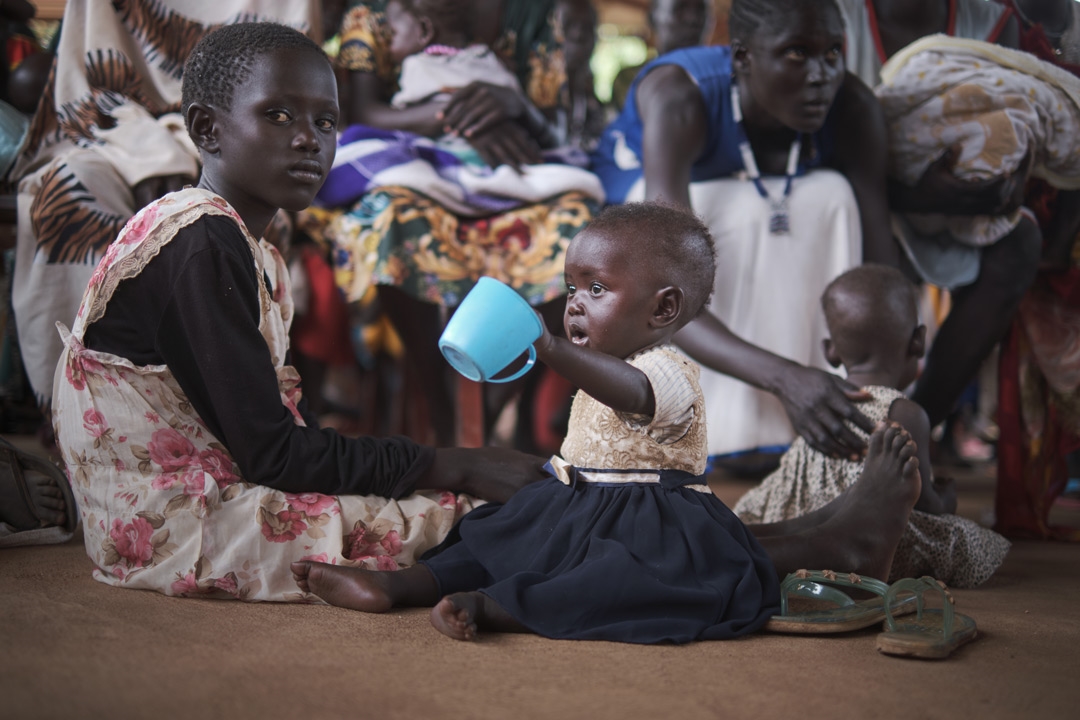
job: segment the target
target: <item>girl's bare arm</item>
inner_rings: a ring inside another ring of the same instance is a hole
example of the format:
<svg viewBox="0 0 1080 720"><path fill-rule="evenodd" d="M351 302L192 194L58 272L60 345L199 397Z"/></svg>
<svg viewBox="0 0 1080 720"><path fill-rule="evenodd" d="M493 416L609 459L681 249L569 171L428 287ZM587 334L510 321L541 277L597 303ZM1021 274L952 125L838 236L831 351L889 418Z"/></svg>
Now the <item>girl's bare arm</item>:
<svg viewBox="0 0 1080 720"><path fill-rule="evenodd" d="M575 345L567 339L553 335L545 325L543 334L535 344L537 358L596 400L617 411L651 416L655 410L655 400L652 387L645 373L621 359Z"/></svg>

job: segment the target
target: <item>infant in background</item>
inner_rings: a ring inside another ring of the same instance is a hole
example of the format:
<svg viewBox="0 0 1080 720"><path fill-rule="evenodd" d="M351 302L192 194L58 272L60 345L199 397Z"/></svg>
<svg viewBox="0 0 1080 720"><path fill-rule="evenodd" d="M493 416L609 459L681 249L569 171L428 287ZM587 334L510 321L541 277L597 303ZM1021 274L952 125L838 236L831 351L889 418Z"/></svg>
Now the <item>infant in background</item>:
<svg viewBox="0 0 1080 720"><path fill-rule="evenodd" d="M516 78L501 62L490 48L482 44L469 44L467 33L468 20L467 3L457 0L393 0L386 6L386 18L393 35L389 50L393 62L400 63L399 91L390 99L393 107L404 108L426 101L448 98L452 92L475 81L480 81L521 91Z"/></svg>
<svg viewBox="0 0 1080 720"><path fill-rule="evenodd" d="M870 393L874 398L859 407L874 422L896 421L906 429L917 444L922 491L897 547L889 580L929 574L955 587L975 587L989 578L1001 564L1011 544L1002 536L956 514L955 486L934 480L929 456L930 426L926 412L901 392L915 380L926 343L926 328L919 323L915 288L898 270L879 265L862 265L839 276L824 290L822 304L830 337L823 342L826 358L833 367L844 366L849 381ZM799 437L781 459L780 467L739 501L733 509L744 523L770 523L804 515L825 505L859 479L863 462L830 458L814 450Z"/></svg>

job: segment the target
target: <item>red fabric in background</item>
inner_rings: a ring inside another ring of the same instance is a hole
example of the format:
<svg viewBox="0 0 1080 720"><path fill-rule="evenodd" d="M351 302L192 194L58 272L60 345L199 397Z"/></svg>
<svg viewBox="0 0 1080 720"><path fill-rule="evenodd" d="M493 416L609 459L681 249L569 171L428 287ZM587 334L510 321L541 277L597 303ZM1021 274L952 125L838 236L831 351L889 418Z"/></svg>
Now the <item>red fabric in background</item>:
<svg viewBox="0 0 1080 720"><path fill-rule="evenodd" d="M1080 407L1076 389L1068 399L1053 395L1038 364L1038 345L1050 346L1059 363L1075 353L1062 352L1063 345L1080 343L1069 331L1080 328L1080 268L1074 263L1067 272L1040 272L1021 305L1000 351L998 422L1000 433L998 444L998 477L996 493L996 531L1011 537L1053 538L1080 541L1080 529L1050 526L1049 513L1055 499L1061 494L1068 480L1066 455L1080 448L1080 424L1062 404L1062 399ZM1080 66L1060 62L1040 26L1021 28L1019 48L1080 77ZM1035 212L1042 230L1049 227L1057 204L1057 191L1042 181L1030 181L1024 204ZM1058 333L1051 332L1044 321L1052 312L1065 319ZM1015 10L1013 0L998 0Z"/></svg>

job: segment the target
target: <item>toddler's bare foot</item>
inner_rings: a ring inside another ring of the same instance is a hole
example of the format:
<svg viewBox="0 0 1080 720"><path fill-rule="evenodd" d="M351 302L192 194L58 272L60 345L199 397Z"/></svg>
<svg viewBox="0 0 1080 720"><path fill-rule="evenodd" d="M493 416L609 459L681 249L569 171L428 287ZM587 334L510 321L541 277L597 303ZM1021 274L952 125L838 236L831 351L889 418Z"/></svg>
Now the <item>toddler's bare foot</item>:
<svg viewBox="0 0 1080 720"><path fill-rule="evenodd" d="M501 632L529 632L529 630L515 619L487 595L475 591L452 594L445 597L431 610L431 622L434 627L445 635L454 639L466 641L475 640L479 629Z"/></svg>
<svg viewBox="0 0 1080 720"><path fill-rule="evenodd" d="M477 630L476 618L479 613L478 608L481 602L482 594L477 592L468 592L446 596L432 609L430 618L433 626L443 634L454 639L465 641L476 640Z"/></svg>
<svg viewBox="0 0 1080 720"><path fill-rule="evenodd" d="M907 526L909 515L920 493L921 483L916 455L917 448L907 431L894 422L872 433L861 478L839 498L842 502L823 530L833 534L833 539L847 556L837 568L885 580L888 576L896 546Z"/></svg>
<svg viewBox="0 0 1080 720"><path fill-rule="evenodd" d="M372 613L381 613L390 610L394 604L386 577L387 572L366 570L361 568L337 566L313 561L293 562L290 567L297 585L305 592L313 594L332 605Z"/></svg>

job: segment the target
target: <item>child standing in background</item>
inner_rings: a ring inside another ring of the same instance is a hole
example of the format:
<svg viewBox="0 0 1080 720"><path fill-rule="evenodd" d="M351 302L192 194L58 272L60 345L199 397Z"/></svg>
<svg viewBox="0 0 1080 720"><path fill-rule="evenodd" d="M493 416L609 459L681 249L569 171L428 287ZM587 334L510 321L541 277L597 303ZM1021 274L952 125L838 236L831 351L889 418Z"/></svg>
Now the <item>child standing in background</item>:
<svg viewBox="0 0 1080 720"><path fill-rule="evenodd" d="M863 265L842 274L827 287L821 299L830 336L823 342L826 359L833 367L845 366L848 380L874 396L859 408L873 421L894 421L905 427L917 444L922 491L895 553L889 581L908 576L930 575L955 587L974 587L988 579L1001 564L1011 544L1000 535L956 514L955 486L934 479L929 458L930 426L926 412L902 393L917 377L919 360L924 355L926 328L918 322L916 289L899 271L885 266ZM801 516L827 504L860 478L863 462L832 458L812 449L799 437L782 457L780 467L737 503L734 511L747 523L769 523Z"/></svg>

